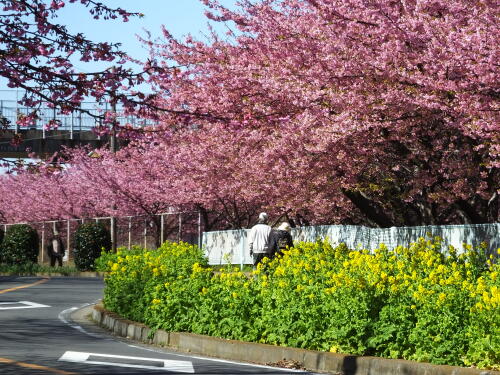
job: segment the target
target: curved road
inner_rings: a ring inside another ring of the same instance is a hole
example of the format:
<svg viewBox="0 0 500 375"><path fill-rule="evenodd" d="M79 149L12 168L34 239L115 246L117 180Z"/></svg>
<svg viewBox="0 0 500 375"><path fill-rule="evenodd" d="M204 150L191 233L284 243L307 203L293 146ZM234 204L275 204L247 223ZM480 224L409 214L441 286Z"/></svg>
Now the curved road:
<svg viewBox="0 0 500 375"><path fill-rule="evenodd" d="M100 328L81 321L72 321L70 317L72 312L95 302L102 297L103 283L101 279L57 277L51 278L23 277L0 277L0 375L28 375L131 374L267 374L295 374L304 372L192 356L116 338Z"/></svg>

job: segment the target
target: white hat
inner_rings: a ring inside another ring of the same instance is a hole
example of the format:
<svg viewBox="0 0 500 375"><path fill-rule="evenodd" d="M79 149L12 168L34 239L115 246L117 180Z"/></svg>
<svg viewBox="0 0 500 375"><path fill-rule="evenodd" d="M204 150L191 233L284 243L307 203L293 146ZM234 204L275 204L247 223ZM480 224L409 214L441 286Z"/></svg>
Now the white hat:
<svg viewBox="0 0 500 375"><path fill-rule="evenodd" d="M268 220L268 216L267 213L263 212L259 214L259 220L262 221L266 221Z"/></svg>
<svg viewBox="0 0 500 375"><path fill-rule="evenodd" d="M282 222L278 228L280 230L281 230L285 231L290 232L291 228L289 223L287 222L283 222L283 224Z"/></svg>

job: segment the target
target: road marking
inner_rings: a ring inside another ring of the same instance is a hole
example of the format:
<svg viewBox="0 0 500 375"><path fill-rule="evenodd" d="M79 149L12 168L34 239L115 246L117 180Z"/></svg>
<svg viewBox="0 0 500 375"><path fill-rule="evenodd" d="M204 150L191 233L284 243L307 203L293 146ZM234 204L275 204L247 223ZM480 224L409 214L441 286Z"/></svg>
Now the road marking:
<svg viewBox="0 0 500 375"><path fill-rule="evenodd" d="M80 363L111 366L146 369L153 370L181 372L184 373L194 373L192 362L188 361L169 360L154 358L138 357L114 355L81 352L67 351L58 360L62 361Z"/></svg>
<svg viewBox="0 0 500 375"><path fill-rule="evenodd" d="M18 309L37 308L50 307L50 306L28 301L20 301L18 302L0 302L0 310L9 310ZM16 306L5 306L7 305L18 305Z"/></svg>
<svg viewBox="0 0 500 375"><path fill-rule="evenodd" d="M66 315L76 310L78 308L76 307L71 307L73 308L69 308L59 313L58 318L65 324L71 324L67 321L66 316Z"/></svg>
<svg viewBox="0 0 500 375"><path fill-rule="evenodd" d="M74 311L87 306L91 304L84 304L83 306L79 307L75 307L69 308L63 311L58 314L58 318L60 321L74 329L78 330L80 332L92 337L110 341L114 341L112 339L105 337L101 335L88 332L82 327L79 325L70 323L68 320L68 315Z"/></svg>
<svg viewBox="0 0 500 375"><path fill-rule="evenodd" d="M1 358L0 356L0 363L8 364L16 366L21 367L38 370L49 372L60 375L77 375L76 373L52 368L44 366L39 365L20 362L6 358Z"/></svg>
<svg viewBox="0 0 500 375"><path fill-rule="evenodd" d="M0 294L2 294L13 291L17 290L34 286L47 282L49 279L50 278L45 278L40 280L39 280L36 282L29 284L11 288L8 289L0 290Z"/></svg>

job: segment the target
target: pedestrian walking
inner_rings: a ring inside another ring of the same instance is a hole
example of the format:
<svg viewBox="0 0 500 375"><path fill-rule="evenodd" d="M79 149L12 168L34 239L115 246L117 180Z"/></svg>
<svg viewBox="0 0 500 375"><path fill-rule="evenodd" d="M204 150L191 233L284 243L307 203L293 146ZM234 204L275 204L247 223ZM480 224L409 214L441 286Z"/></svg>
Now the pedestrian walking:
<svg viewBox="0 0 500 375"><path fill-rule="evenodd" d="M257 267L257 264L261 262L264 257L270 257L269 246L269 238L271 231L271 227L267 224L268 220L268 216L265 212L259 213L258 223L251 228L248 240L250 255L253 259L253 265Z"/></svg>
<svg viewBox="0 0 500 375"><path fill-rule="evenodd" d="M53 236L49 238L47 247L47 251L50 259L50 263L51 267L54 267L57 260L58 265L61 267L63 262L63 257L65 253L64 245L59 233L55 227L54 229Z"/></svg>
<svg viewBox="0 0 500 375"><path fill-rule="evenodd" d="M269 244L269 249L271 257L278 255L282 255L285 249L293 247L293 240L291 234L290 235L291 228L288 222L282 222L276 230L272 230L270 237Z"/></svg>

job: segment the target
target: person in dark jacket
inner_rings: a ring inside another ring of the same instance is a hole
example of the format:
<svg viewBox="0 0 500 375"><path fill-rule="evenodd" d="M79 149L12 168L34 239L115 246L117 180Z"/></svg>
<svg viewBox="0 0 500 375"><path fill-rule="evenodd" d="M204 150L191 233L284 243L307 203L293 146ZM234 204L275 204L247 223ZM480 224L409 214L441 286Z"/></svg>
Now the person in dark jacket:
<svg viewBox="0 0 500 375"><path fill-rule="evenodd" d="M282 255L283 250L293 247L293 241L292 237L290 233L291 228L288 222L283 222L277 229L272 231L270 236L269 245L269 250L272 258L278 255Z"/></svg>
<svg viewBox="0 0 500 375"><path fill-rule="evenodd" d="M54 235L48 240L47 249L48 254L50 259L50 265L54 268L56 261L61 268L63 262L62 262L65 251L63 242L57 230L54 230Z"/></svg>

